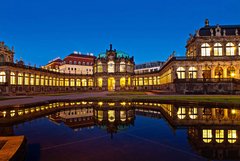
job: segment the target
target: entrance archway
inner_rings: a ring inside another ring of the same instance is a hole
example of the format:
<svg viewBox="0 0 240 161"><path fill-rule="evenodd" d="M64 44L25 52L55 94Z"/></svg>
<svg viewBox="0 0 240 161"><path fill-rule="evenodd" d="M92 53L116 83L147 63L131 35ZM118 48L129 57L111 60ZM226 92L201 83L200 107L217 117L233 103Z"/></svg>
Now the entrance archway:
<svg viewBox="0 0 240 161"><path fill-rule="evenodd" d="M109 77L111 78L108 78L108 91L114 91L115 89L115 79L113 77Z"/></svg>

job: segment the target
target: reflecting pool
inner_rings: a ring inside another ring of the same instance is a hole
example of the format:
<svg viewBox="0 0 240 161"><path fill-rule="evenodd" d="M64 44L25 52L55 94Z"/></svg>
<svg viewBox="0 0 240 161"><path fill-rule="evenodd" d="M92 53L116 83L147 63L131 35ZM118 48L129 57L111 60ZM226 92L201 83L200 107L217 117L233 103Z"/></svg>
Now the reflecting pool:
<svg viewBox="0 0 240 161"><path fill-rule="evenodd" d="M201 106L193 104L186 104L174 103L174 104L150 102L92 102L76 101L72 102L55 102L47 104L40 104L30 107L14 107L0 110L0 136L25 135L27 139L26 161L95 161L99 160L103 161L107 160L124 161L157 161L161 160L165 161L180 160L188 161L215 160L240 160L240 108L231 106L227 107L205 106Z"/></svg>

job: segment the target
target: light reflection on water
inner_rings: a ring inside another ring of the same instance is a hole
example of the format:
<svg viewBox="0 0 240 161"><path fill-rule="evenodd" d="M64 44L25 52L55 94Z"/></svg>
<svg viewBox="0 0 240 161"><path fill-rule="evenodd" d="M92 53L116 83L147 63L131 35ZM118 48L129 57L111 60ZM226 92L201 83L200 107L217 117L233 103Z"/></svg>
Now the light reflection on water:
<svg viewBox="0 0 240 161"><path fill-rule="evenodd" d="M92 102L81 101L77 102L58 102L54 103L37 105L33 107L16 107L0 111L0 135L26 135L28 143L27 161L34 160L66 160L77 160L82 157L82 160L116 160L174 160L178 159L183 160L236 160L240 159L240 142L239 138L240 134L240 109L236 107L216 107L206 106L173 104L144 102Z"/></svg>

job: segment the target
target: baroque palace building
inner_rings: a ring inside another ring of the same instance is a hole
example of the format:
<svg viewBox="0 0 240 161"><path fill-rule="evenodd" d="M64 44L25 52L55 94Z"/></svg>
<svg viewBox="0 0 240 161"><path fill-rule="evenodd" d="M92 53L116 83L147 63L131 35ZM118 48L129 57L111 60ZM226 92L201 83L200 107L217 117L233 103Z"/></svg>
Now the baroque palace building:
<svg viewBox="0 0 240 161"><path fill-rule="evenodd" d="M51 70L24 65L22 60L18 62L14 63L14 49L9 49L2 41L0 44L0 88L1 94L8 95L31 94L40 93L86 91L91 90L97 91L106 90L112 91L125 90L151 90L156 89L173 92L182 93L235 93L239 93L240 89L240 37L238 32L240 31L240 25L217 25L211 26L206 19L205 26L197 30L194 35L190 34L186 47L186 55L182 57L176 57L172 54L162 66L160 70L143 73L134 73L135 64L134 59L124 52L113 49L111 44L110 49L103 53L101 53L96 57L91 57L93 63L91 67L93 73L85 72L60 72L59 65L63 62L57 58L48 66L58 66L58 70ZM79 55L71 54L69 60L69 67L78 64L71 61L72 57L82 57Z"/></svg>

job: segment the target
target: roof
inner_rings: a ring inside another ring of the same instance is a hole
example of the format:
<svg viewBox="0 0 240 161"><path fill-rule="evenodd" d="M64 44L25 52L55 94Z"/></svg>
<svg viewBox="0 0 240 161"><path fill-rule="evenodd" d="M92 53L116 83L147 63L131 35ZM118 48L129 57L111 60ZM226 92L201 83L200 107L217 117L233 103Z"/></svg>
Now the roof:
<svg viewBox="0 0 240 161"><path fill-rule="evenodd" d="M95 56L91 55L78 54L72 53L67 56L68 57L69 56L83 58L95 58Z"/></svg>
<svg viewBox="0 0 240 161"><path fill-rule="evenodd" d="M199 32L199 36L211 36L212 33L211 32L212 29L213 35L216 35L217 28L219 28L221 31L221 35L224 35L224 31L226 36L234 36L239 33L240 35L240 25L220 25L208 26L207 24L207 26L200 28Z"/></svg>
<svg viewBox="0 0 240 161"><path fill-rule="evenodd" d="M120 50L116 50L116 57L120 57L118 58L123 57L130 57L128 56L130 55L125 52ZM102 52L100 53L99 53L98 57L103 58L101 57L106 57L107 52Z"/></svg>

